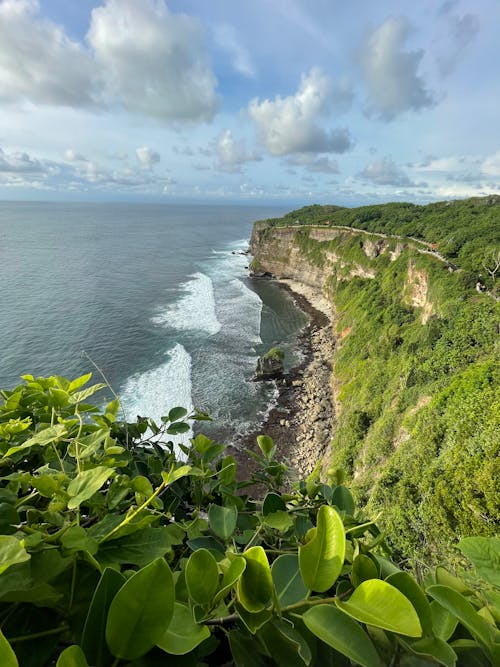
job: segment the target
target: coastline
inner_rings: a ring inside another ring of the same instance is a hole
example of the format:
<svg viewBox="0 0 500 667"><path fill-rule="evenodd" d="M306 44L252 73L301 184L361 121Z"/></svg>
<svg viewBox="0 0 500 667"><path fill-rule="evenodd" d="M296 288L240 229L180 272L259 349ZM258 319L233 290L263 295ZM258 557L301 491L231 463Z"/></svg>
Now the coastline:
<svg viewBox="0 0 500 667"><path fill-rule="evenodd" d="M244 450L258 451L256 435L265 434L272 438L277 448L277 457L296 471L298 477L303 478L312 472L318 461L329 464L325 458L333 433L335 418L331 386L332 360L335 343L333 332L333 314L331 304L317 289L290 279L281 279L274 281L292 296L296 304L308 317L308 321L297 336L297 345L303 360L276 381L279 394L275 403L262 423L250 432L239 438L230 449L237 460L243 477L247 478L255 464ZM269 278L253 278L257 280L269 280Z"/></svg>

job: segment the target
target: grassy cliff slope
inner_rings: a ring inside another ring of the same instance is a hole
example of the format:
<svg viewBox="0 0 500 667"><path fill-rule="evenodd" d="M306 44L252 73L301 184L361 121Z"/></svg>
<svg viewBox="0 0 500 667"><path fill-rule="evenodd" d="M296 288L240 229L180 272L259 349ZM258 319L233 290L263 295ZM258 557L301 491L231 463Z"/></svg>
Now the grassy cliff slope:
<svg viewBox="0 0 500 667"><path fill-rule="evenodd" d="M251 247L260 267L277 276L294 278L321 288L335 303L337 343L332 383L337 405L337 424L332 426L331 464L347 469L355 493L373 515L382 512L382 520L401 555L414 559L449 559L451 546L464 535L491 535L498 532L500 513L498 480L500 471L499 446L500 411L498 351L499 304L495 296L494 262L500 245L500 197L417 206L410 204L391 204L350 209L314 206L294 211L281 219L256 222ZM475 289L479 279L482 291Z"/></svg>

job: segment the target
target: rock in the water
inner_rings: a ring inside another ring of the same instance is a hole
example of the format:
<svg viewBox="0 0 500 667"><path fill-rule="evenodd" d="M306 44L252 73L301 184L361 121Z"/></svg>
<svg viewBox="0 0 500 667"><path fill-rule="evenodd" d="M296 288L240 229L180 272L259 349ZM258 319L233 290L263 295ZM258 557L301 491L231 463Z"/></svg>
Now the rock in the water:
<svg viewBox="0 0 500 667"><path fill-rule="evenodd" d="M284 370L283 360L284 358L284 353L278 348L272 348L267 353L257 359L256 373L253 379L257 381L263 380L274 379L281 376Z"/></svg>

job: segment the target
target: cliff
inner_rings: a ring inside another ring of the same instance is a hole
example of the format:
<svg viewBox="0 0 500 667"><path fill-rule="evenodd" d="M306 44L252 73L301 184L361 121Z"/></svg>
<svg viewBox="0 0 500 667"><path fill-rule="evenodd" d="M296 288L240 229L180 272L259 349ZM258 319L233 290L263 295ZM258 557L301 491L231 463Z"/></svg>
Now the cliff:
<svg viewBox="0 0 500 667"><path fill-rule="evenodd" d="M428 239L377 231L332 224L329 219L305 225L300 210L278 220L256 222L251 239L254 273L292 279L318 289L331 300L335 314L336 347L333 354L331 383L338 422L330 424L331 441L328 463L346 469L358 498L372 516L382 511L383 523L394 537L393 545L404 557L437 559L449 556L450 546L465 534L491 535L497 530L500 512L495 480L499 473L498 436L500 407L495 347L497 336L498 304L491 290L476 291L477 276L463 268L471 258L462 251L461 266L451 262ZM321 207L313 207L317 219ZM336 215L346 215L340 208Z"/></svg>

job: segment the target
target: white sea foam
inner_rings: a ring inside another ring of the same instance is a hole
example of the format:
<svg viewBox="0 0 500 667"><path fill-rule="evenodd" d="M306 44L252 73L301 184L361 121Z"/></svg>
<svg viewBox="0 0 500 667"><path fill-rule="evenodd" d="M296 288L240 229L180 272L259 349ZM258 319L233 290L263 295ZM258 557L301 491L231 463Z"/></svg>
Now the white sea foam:
<svg viewBox="0 0 500 667"><path fill-rule="evenodd" d="M185 331L190 330L204 330L212 336L221 330L221 324L217 318L214 291L212 280L205 274L197 272L185 283L180 286L184 289L184 294L174 303L168 306L161 312L152 318L153 323L166 326Z"/></svg>
<svg viewBox="0 0 500 667"><path fill-rule="evenodd" d="M169 359L158 367L140 374L134 375L127 380L121 392L121 401L128 420L133 421L137 415L151 417L159 424L162 416L167 414L172 407L179 406L185 407L189 411L193 411L192 398L191 375L191 357L182 345L176 344L174 348L167 352ZM192 431L172 439L176 442L188 443L192 435Z"/></svg>

